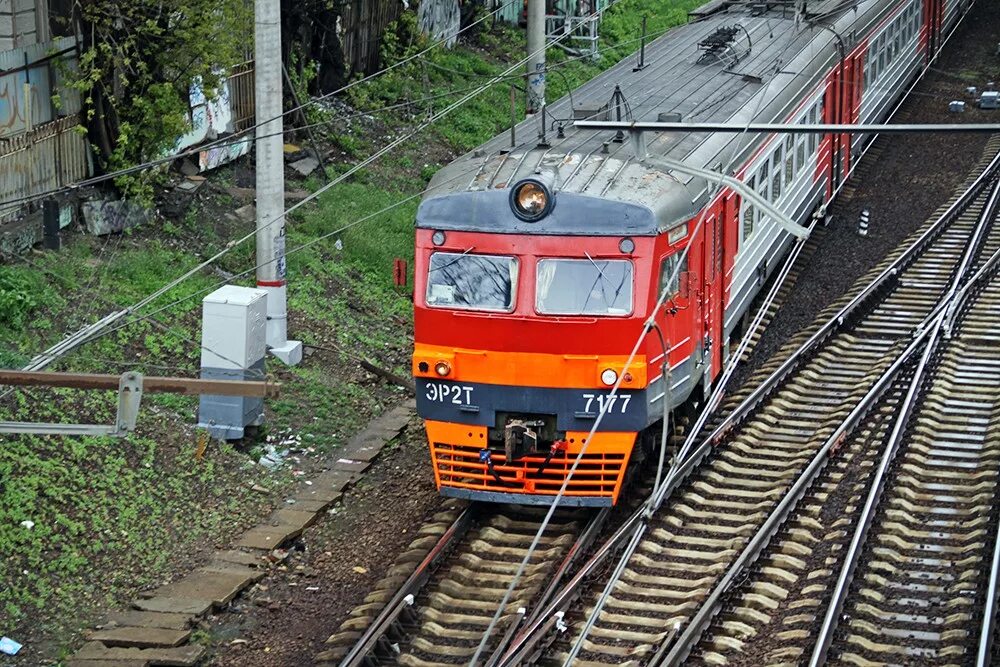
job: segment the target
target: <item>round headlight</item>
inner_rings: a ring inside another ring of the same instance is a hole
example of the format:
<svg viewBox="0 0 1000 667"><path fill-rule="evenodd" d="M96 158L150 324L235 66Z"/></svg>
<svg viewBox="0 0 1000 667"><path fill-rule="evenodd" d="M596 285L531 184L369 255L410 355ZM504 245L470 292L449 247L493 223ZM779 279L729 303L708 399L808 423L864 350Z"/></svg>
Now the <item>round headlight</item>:
<svg viewBox="0 0 1000 667"><path fill-rule="evenodd" d="M615 370L611 369L607 369L602 372L601 376L601 380L605 385L609 386L613 386L617 380L618 376Z"/></svg>
<svg viewBox="0 0 1000 667"><path fill-rule="evenodd" d="M516 216L525 221L535 221L541 218L549 212L553 204L553 197L547 188L539 181L529 179L516 184L511 193L511 206Z"/></svg>
<svg viewBox="0 0 1000 667"><path fill-rule="evenodd" d="M448 362L444 361L439 361L435 366L435 371L439 376L444 377L448 375L451 371L451 368Z"/></svg>
<svg viewBox="0 0 1000 667"><path fill-rule="evenodd" d="M630 238L625 237L620 240L619 247L620 251L625 254L631 254L635 249L635 242Z"/></svg>
<svg viewBox="0 0 1000 667"><path fill-rule="evenodd" d="M432 241L435 246L439 246L443 244L446 240L446 236L444 232L440 230L435 230L432 235Z"/></svg>

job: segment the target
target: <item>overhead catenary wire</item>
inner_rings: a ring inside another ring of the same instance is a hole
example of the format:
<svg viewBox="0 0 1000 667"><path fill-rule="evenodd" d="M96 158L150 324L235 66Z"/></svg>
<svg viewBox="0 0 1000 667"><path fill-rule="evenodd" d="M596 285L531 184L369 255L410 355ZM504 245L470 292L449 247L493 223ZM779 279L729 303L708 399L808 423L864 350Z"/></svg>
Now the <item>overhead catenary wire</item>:
<svg viewBox="0 0 1000 667"><path fill-rule="evenodd" d="M571 665L583 647L586 639L625 569L631 555L638 546L649 518L655 510L654 502L659 488L655 487L647 502L646 515L647 521L640 525L631 538L628 546L608 580L592 612L588 617L564 664ZM630 365L641 343L655 323L653 319L673 293L671 287L678 278L681 268L685 263L693 243L689 242L682 250L669 279L662 290L647 322L636 343L635 349L626 364ZM696 224L689 238L694 239L703 227L711 203L725 185L720 181L714 187L701 211ZM750 114L744 129L736 139L737 143L746 137L753 120L760 111L774 77L768 83L760 92L754 112ZM723 172L727 172L742 152L743 148L739 146L733 150ZM657 484L662 485L667 484L667 479L661 479L664 460L661 455L656 475ZM615 395L621 380L620 377L611 394ZM779 56L778 60L792 44L788 44ZM662 427L665 433L669 424L664 423ZM668 378L664 376L664 383L669 382ZM669 358L665 363L669 368ZM592 430L588 440L594 435ZM667 400L667 393L662 400ZM661 447L666 443L663 439Z"/></svg>
<svg viewBox="0 0 1000 667"><path fill-rule="evenodd" d="M128 319L138 310L146 306L189 278L216 261L238 245L255 236L256 231L236 241L162 288L131 306L110 314L95 323L78 331L35 358L29 366L34 369L47 367L54 360L86 343L130 325L134 320ZM421 130L498 82L523 65L534 54L530 54L503 72L419 125L410 134L398 139L286 210L282 215L266 223L265 227L282 219L286 215L303 206L413 136ZM420 193L389 206L382 210L316 239L298 248L303 249L333 234L338 233L417 197ZM153 312L154 314L194 297L190 295ZM560 40L561 36L544 44L540 49L545 50ZM247 273L247 271L221 283L224 284ZM163 161L178 158L173 156ZM272 260L261 265L268 265Z"/></svg>
<svg viewBox="0 0 1000 667"><path fill-rule="evenodd" d="M225 248L135 304L107 316L100 321L82 329L35 358L30 367L44 367L60 356L82 345L130 324L132 320L127 319L140 309L146 306L219 259L235 247L256 236L257 230L231 243ZM413 137L423 129L480 94L525 64L533 53L513 65L423 122L408 134L400 137L306 197L260 227L265 228L283 219L287 215L315 199L325 192ZM388 210L418 196L414 195L383 210ZM561 37L544 44L541 49L546 49L558 41ZM378 212L343 228L347 228L375 216ZM259 266L271 264L274 260L270 260ZM126 319L126 323L118 324L121 319ZM326 236L313 240L318 241Z"/></svg>
<svg viewBox="0 0 1000 667"><path fill-rule="evenodd" d="M598 412L597 418L576 457L537 532L532 544L523 559L519 568L483 637L476 654L470 662L470 666L474 667L504 609L526 568L527 564L551 518L559 502L601 423L612 401L607 401ZM692 244L688 244L682 251L671 275L652 310L650 318L644 326L625 364L626 368L632 363L643 341L655 324L653 317L664 305L671 292L670 287L677 279ZM565 663L571 665L603 605L599 602L598 606L590 615L583 632L571 651ZM776 77L773 77L759 95L756 110L748 119L747 126L751 124L766 96L766 92ZM694 238L699 232L705 221L708 205L703 210L689 238ZM738 146L733 149L729 161L730 166L739 156L744 148ZM623 376L619 376L610 393L613 400L619 390ZM706 200L710 203L722 188L723 184L719 182ZM608 583L601 601L606 599L615 578ZM745 129L736 140L738 142L747 133ZM616 571L620 572L622 568L618 567ZM667 423L662 428L667 429Z"/></svg>
<svg viewBox="0 0 1000 667"><path fill-rule="evenodd" d="M136 173L189 157L197 156L204 151L247 144L258 138L274 137L274 133L251 137L245 136L255 129L276 119L256 123L247 128L182 152L146 161L142 163L42 192L10 199L0 202L0 214L19 208L26 204L72 192ZM472 72L463 72L428 61L423 56L441 44L447 36L429 47L375 73L351 82L336 90L310 100L283 112L282 116L293 113L390 71L417 58L437 69L469 77L490 77L491 75ZM471 86L428 95L424 97L377 108L336 115L329 119L297 126L294 130L306 130L331 125L343 120L377 114L414 105L470 90L475 86ZM591 58L591 54L587 53L565 59L547 67L546 72L554 71L579 60ZM643 40L643 36L611 44L597 50L612 50ZM646 34L645 39L655 39L670 31L673 27ZM688 25L711 19L714 15L708 15L690 21ZM944 100L951 97L927 93L915 93ZM478 21L454 33L457 35L475 25ZM501 10L503 6L478 20L483 20ZM508 75L512 79L522 79L524 74ZM977 130L969 128L950 130L963 132ZM918 126L914 131L930 131ZM873 89L883 89L882 85ZM908 130L895 130L903 133ZM553 122L560 120L553 118Z"/></svg>
<svg viewBox="0 0 1000 667"><path fill-rule="evenodd" d="M152 321L164 326L153 318L160 313L173 309L183 303L234 281L254 274L258 266L253 266L227 278L183 296L142 315L135 315L135 311L128 307L124 307L85 327L36 357L25 369L30 370L40 370L56 359L85 344L93 342L140 322ZM385 214L439 188L452 184L464 176L457 176L413 194L324 234L292 248L286 251L286 257L316 245L323 241ZM8 394L0 395L1 400ZM132 315L135 319L125 319Z"/></svg>
<svg viewBox="0 0 1000 667"><path fill-rule="evenodd" d="M95 185L186 158L197 156L202 152L216 148L224 148L254 141L257 137L246 136L261 126L274 121L277 117L257 122L247 128L179 153L149 160L145 162L40 193L0 201L0 213L22 205ZM450 39L457 36L498 13L508 6L514 4L517 0L510 0L501 6L453 34L445 36L422 50L378 71L348 83L338 89L313 98L283 112L280 117L296 112L378 77L419 58L441 69L447 69L425 60L424 56ZM404 107L435 98L434 94L424 98L382 107L378 109L341 114L329 120L301 126L294 129L309 129L333 123L338 121ZM590 57L589 53L561 61L549 67L554 68ZM610 50L639 41L641 37L609 45L605 50ZM652 34L659 36L673 28L667 28ZM476 73L462 73L466 76L490 76ZM695 23L711 17L705 16L690 22ZM524 78L523 73L510 78ZM274 134L266 134L258 138L270 137ZM460 92L456 90L439 96Z"/></svg>
<svg viewBox="0 0 1000 667"><path fill-rule="evenodd" d="M688 435L681 449L675 457L668 475L650 496L649 514L658 510L666 496L666 492L674 483L681 467L687 463L687 455L708 415L720 404L727 383L746 348L753 333L762 321L766 307L775 298L780 285L787 276L804 245L804 239L801 239L786 262L779 277L758 312L753 323L726 368L696 425ZM589 618L587 626L574 647L574 651L566 664L570 664L573 657L586 636L587 628L591 627L607 600L613 587L638 544L640 535L644 532L646 523L637 526L628 546L623 553L607 584ZM908 95L904 95L889 114L889 119L897 113ZM834 192L837 193L857 166L856 161L850 172ZM811 232L818 220L814 219L809 227ZM912 92L917 82L915 81L906 92ZM924 67L924 74L930 66Z"/></svg>

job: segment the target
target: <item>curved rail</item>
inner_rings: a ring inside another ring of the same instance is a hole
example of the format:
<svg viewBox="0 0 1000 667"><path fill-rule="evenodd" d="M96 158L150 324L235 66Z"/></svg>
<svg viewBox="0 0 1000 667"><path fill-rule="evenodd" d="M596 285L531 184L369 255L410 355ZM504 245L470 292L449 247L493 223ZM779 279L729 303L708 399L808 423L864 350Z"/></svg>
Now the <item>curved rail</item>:
<svg viewBox="0 0 1000 667"><path fill-rule="evenodd" d="M994 225L1000 203L1000 181L991 175L989 180L977 179L971 191L979 192L989 182L992 188L946 291L938 300L933 310L916 329L909 345L905 348L824 444L801 475L698 610L662 661L650 663L651 667L678 665L688 655L719 610L719 606L730 588L756 560L819 474L832 452L875 405L896 377L918 350L925 349L900 411L877 477L856 530L849 554L841 573L834 598L828 610L810 666L814 667L823 664L863 542L873 518L885 475L920 390L924 372L946 322L955 313L955 305L968 294L968 287L981 277L997 258L996 254L969 281L968 277L987 231ZM971 201L963 196L957 201ZM991 164L996 164L999 154ZM958 211L950 206L949 211Z"/></svg>
<svg viewBox="0 0 1000 667"><path fill-rule="evenodd" d="M484 610L491 611L497 581L503 581L511 558L517 558L524 548L523 536L534 533L538 520L532 508L475 504L464 509L451 524L438 522L443 532L425 555L420 546L420 562L397 589L393 573L417 560L414 552L404 553L382 581L381 594L390 599L358 637L353 632L368 615L368 601L357 608L328 643L339 647L321 654L320 661L336 660L339 667L356 667L406 657L413 664L466 663L467 638L479 634L467 629L481 623ZM500 628L498 643L484 663L494 665L527 619L527 602L536 599L543 605L597 538L611 511L607 508L596 512L588 510L567 510L546 539L527 586L518 593L521 605Z"/></svg>

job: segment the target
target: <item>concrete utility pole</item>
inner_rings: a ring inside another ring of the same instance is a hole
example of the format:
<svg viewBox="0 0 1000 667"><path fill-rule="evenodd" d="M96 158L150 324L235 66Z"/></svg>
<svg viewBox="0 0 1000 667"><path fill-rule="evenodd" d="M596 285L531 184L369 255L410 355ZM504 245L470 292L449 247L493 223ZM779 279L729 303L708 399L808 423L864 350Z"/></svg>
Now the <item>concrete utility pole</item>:
<svg viewBox="0 0 1000 667"><path fill-rule="evenodd" d="M280 16L280 0L255 0L255 112L258 125L256 131L256 225L257 286L267 292L266 342L271 353L288 365L297 365L302 359L302 342L287 340L287 316L284 199L282 64Z"/></svg>
<svg viewBox="0 0 1000 667"><path fill-rule="evenodd" d="M539 112L545 104L545 71L546 63L544 46L546 41L545 28L545 12L546 0L527 0L527 49L528 53L527 70L527 98L526 109L527 113L532 114Z"/></svg>

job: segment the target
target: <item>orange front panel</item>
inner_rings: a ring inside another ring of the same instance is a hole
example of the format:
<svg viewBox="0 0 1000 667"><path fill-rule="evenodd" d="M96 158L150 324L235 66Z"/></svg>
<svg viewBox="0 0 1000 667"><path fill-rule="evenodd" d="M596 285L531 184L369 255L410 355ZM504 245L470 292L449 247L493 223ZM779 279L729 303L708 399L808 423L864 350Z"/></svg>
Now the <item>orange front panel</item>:
<svg viewBox="0 0 1000 667"><path fill-rule="evenodd" d="M480 461L479 453L487 444L486 428L432 421L427 421L426 426L435 478L439 489L443 486L479 491L553 496L558 493L586 439L587 433L567 432L568 449L564 454L553 457L541 473L536 472L545 461L545 455L526 456L509 464L502 453L492 453L494 477L486 464ZM624 475L636 437L635 433L612 433L596 433L568 484L565 495L580 497L610 497L613 504L617 501Z"/></svg>
<svg viewBox="0 0 1000 667"><path fill-rule="evenodd" d="M413 376L511 386L567 388L582 388L603 387L600 374L607 368L621 375L628 359L627 355L563 355L536 353L486 351L428 345L416 343L413 357ZM622 389L641 389L647 387L646 355L636 355L628 369L629 377L620 384ZM450 374L440 378L435 371L435 365L442 361L448 362Z"/></svg>

